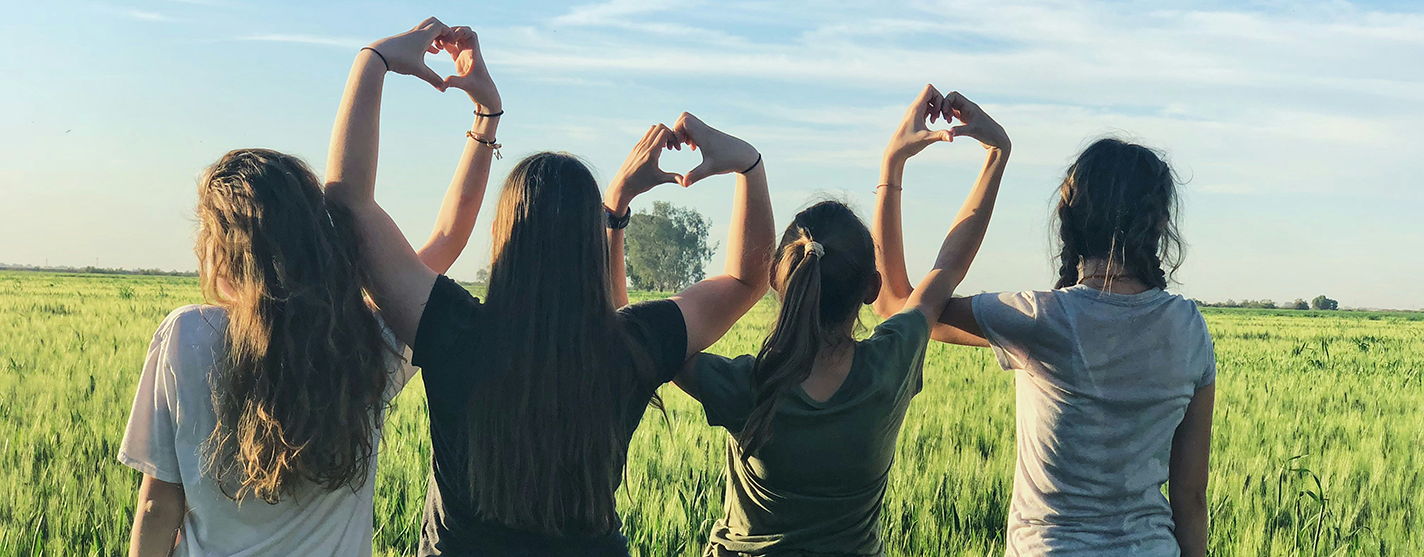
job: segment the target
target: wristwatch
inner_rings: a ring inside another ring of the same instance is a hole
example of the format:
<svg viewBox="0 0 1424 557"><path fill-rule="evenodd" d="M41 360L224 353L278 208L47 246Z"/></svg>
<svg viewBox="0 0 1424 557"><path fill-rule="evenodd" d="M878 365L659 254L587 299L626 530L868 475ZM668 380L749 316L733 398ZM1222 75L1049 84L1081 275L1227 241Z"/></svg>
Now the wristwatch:
<svg viewBox="0 0 1424 557"><path fill-rule="evenodd" d="M606 224L607 228L615 230L620 230L626 228L630 222L632 212L630 206L622 216L619 216L605 206Z"/></svg>

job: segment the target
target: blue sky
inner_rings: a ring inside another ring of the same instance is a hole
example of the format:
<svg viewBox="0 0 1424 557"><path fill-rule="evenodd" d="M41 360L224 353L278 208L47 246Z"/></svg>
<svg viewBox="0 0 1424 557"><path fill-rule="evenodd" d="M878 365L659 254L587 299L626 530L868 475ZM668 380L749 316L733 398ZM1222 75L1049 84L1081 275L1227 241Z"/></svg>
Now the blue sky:
<svg viewBox="0 0 1424 557"><path fill-rule="evenodd" d="M977 100L1007 128L1016 146L985 246L961 291L1047 288L1052 282L1048 220L1055 187L1072 156L1092 139L1111 133L1164 149L1184 180L1183 230L1190 249L1175 290L1207 300L1271 298L1280 301L1326 293L1346 306L1424 308L1424 31L1419 2L1192 2L1172 4L1060 0L1033 2L492 2L453 3L343 2L280 3L251 0L6 3L0 30L0 262L192 269L194 185L200 170L230 148L260 146L293 152L322 169L333 114L355 49L431 16L476 28L508 110L499 133L506 157L495 164L493 189L520 156L539 150L567 150L586 158L606 181L648 124L673 121L682 109L754 143L765 155L779 225L810 202L829 195L852 201L869 218L880 152L904 107L926 81ZM387 80L378 197L414 241L426 237L470 123L469 101L460 94L440 94L412 77ZM925 272L983 157L978 146L960 142L935 146L911 162L906 179L907 250L912 273ZM661 199L696 207L714 220L713 239L722 240L730 212L732 179L720 176L687 190L668 185L637 200L636 207ZM489 257L487 209L452 277L470 279ZM696 163L693 153L666 155L665 169L682 172ZM444 60L431 62L442 74L454 68Z"/></svg>

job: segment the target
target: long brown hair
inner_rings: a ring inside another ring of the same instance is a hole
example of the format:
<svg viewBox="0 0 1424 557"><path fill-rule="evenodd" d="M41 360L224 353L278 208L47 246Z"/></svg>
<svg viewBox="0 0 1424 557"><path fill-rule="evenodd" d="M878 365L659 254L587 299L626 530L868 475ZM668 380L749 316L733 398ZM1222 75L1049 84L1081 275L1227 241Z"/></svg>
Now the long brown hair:
<svg viewBox="0 0 1424 557"><path fill-rule="evenodd" d="M226 352L212 378L212 396L218 424L205 443L206 471L221 481L226 495L239 500L252 496L272 504L295 493L305 481L330 490L364 483L376 452L373 440L390 374L387 356L391 350L373 313L364 301L358 242L351 215L339 204L327 202L315 174L299 159L268 149L233 150L211 166L199 183L197 213L200 223L197 245L204 295L227 309Z"/></svg>
<svg viewBox="0 0 1424 557"><path fill-rule="evenodd" d="M1177 180L1171 168L1160 154L1146 147L1112 138L1103 138L1087 147L1069 168L1060 188L1060 200L1056 211L1061 245L1059 275L1055 288L1064 288L1079 283L1079 264L1086 258L1105 258L1110 266L1109 273L1126 274L1149 286L1165 289L1182 260L1183 247L1176 222L1178 210Z"/></svg>
<svg viewBox="0 0 1424 557"><path fill-rule="evenodd" d="M597 183L586 165L570 154L541 152L516 164L504 185L492 227L493 247L487 302L491 324L486 344L493 377L473 393L468 404L470 497L481 515L511 528L551 535L602 534L618 526L614 495L626 461L630 433L625 425L630 399L656 389L647 355L631 342L617 317L610 287L604 211Z"/></svg>
<svg viewBox="0 0 1424 557"><path fill-rule="evenodd" d="M852 341L846 325L857 316L875 276L874 244L869 231L851 209L839 202L823 201L799 213L785 231L779 245L770 285L780 294L781 306L774 329L764 342L754 364L755 406L738 437L744 459L753 455L771 439L771 424L781 400L809 377L819 351L823 346ZM819 255L806 247L812 242L819 243L823 253Z"/></svg>

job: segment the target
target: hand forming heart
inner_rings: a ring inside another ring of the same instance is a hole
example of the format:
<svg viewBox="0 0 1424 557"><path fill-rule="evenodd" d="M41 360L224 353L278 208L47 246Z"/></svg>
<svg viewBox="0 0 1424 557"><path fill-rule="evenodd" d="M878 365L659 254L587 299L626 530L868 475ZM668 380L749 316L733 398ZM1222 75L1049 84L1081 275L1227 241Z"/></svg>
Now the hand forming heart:
<svg viewBox="0 0 1424 557"><path fill-rule="evenodd" d="M371 43L370 48L379 53L391 72L419 77L442 92L451 86L465 91L484 111L501 111L500 97L481 54L477 35L467 26L448 27L434 17L426 19L410 31ZM442 50L448 52L456 64L456 75L442 77L426 64L424 55L438 53Z"/></svg>
<svg viewBox="0 0 1424 557"><path fill-rule="evenodd" d="M885 151L885 157L903 161L920 152L931 144L940 141L953 141L954 137L968 136L980 141L986 148L1009 149L1009 140L1002 127L990 117L976 104L956 92L943 96L932 84L927 84L906 112ZM929 130L928 124L935 123L940 117L947 124L956 119L962 123L947 130Z"/></svg>
<svg viewBox="0 0 1424 557"><path fill-rule="evenodd" d="M745 141L709 126L690 113L684 112L673 127L679 141L688 145L695 150L701 150L703 157L702 162L683 177L680 184L685 187L710 176L735 172L740 173L749 171L758 164L760 156L757 150Z"/></svg>
<svg viewBox="0 0 1424 557"><path fill-rule="evenodd" d="M475 103L487 112L498 112L502 110L501 99L481 53L477 35L469 27L459 26L450 29L449 33L443 35L436 40L436 45L441 47L451 55L456 67L456 75L446 77L442 83L447 87L454 87L465 91Z"/></svg>
<svg viewBox="0 0 1424 557"><path fill-rule="evenodd" d="M446 87L443 79L425 64L424 54L440 52L435 43L439 37L448 33L451 29L432 16L409 31L374 42L368 47L378 53L386 64L389 71L405 75L411 75L426 81L443 92Z"/></svg>
<svg viewBox="0 0 1424 557"><path fill-rule="evenodd" d="M719 174L751 171L759 159L757 150L746 142L709 126L691 114L684 112L672 128L659 124L651 127L633 149L612 181L605 196L605 205L620 215L627 210L628 203L635 197L661 184L677 182L685 188L702 179ZM699 165L684 175L664 171L659 166L659 157L663 149L680 149L683 144L702 152L703 160Z"/></svg>

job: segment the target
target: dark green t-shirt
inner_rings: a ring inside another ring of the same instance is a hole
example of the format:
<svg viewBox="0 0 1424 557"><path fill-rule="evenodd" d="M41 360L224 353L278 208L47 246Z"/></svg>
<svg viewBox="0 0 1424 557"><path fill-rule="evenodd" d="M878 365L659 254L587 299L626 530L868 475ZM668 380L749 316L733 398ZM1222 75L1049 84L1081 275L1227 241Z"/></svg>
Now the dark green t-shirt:
<svg viewBox="0 0 1424 557"><path fill-rule="evenodd" d="M697 391L710 424L727 428L727 482L724 515L714 526L709 539L709 556L735 552L763 555L881 555L880 514L898 434L910 401L922 386L922 368L929 337L929 324L922 313L912 308L882 322L868 339L857 342L853 361L843 385L824 403L811 398L799 385L780 406L772 424L772 440L744 464L736 438L753 408L754 392L752 381L753 356L725 357L702 353L696 364Z"/></svg>

